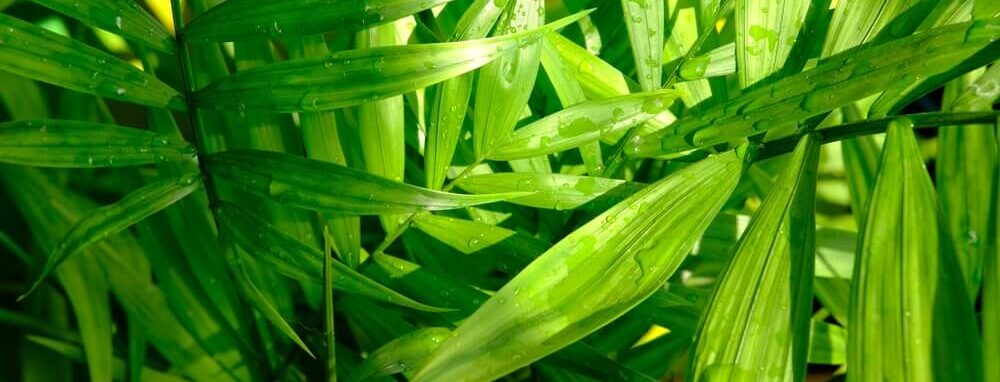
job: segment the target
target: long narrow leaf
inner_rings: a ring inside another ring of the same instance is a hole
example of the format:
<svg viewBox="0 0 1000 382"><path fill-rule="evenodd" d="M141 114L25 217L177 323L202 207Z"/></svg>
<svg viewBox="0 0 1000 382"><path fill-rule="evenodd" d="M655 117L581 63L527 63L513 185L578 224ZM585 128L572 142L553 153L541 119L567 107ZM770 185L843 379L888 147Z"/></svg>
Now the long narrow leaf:
<svg viewBox="0 0 1000 382"><path fill-rule="evenodd" d="M213 42L246 40L355 30L361 28L390 22L447 3L453 0L428 0L424 1L402 0L276 0L263 3L256 0L228 0L199 16L188 25L184 32L186 38L193 41Z"/></svg>
<svg viewBox="0 0 1000 382"><path fill-rule="evenodd" d="M88 24L122 36L150 47L168 53L173 53L176 49L175 41L161 24L133 0L115 0L93 1L65 0L32 0L37 3Z"/></svg>
<svg viewBox="0 0 1000 382"><path fill-rule="evenodd" d="M655 0L622 0L622 7L634 58L636 70L641 88L645 91L652 91L661 88L663 50L664 2Z"/></svg>
<svg viewBox="0 0 1000 382"><path fill-rule="evenodd" d="M873 193L870 199L853 279L849 321L848 361L850 365L849 381L887 380L927 381L936 380L980 380L982 376L981 346L977 333L973 309L966 293L952 243L940 224L937 202L931 182L923 164L911 126L906 120L890 124Z"/></svg>
<svg viewBox="0 0 1000 382"><path fill-rule="evenodd" d="M114 204L102 207L79 222L68 231L61 243L50 255L43 270L28 292L18 298L23 298L40 285L45 278L65 260L93 243L100 241L129 227L185 197L202 186L200 175L187 175L173 179L166 179L146 186L129 194Z"/></svg>
<svg viewBox="0 0 1000 382"><path fill-rule="evenodd" d="M71 168L110 167L132 166L190 159L194 157L195 149L184 141L146 131L113 125L61 120L19 120L0 124L0 162L31 166Z"/></svg>
<svg viewBox="0 0 1000 382"><path fill-rule="evenodd" d="M799 144L784 173L772 189L751 222L728 266L721 276L699 329L688 380L707 381L776 381L805 379L812 301L813 259L816 248L814 240L815 226L813 210L820 141L813 135L806 135Z"/></svg>
<svg viewBox="0 0 1000 382"><path fill-rule="evenodd" d="M509 202L538 208L569 210L586 207L591 202L605 206L613 205L642 188L644 185L614 179L560 174L520 173L496 173L470 176L457 181L456 185L464 190L474 193L511 192L534 192L527 195L510 199Z"/></svg>
<svg viewBox="0 0 1000 382"><path fill-rule="evenodd" d="M291 60L235 73L198 91L195 101L201 106L219 109L242 110L252 109L282 112L319 111L350 106L394 96L425 87L476 69L504 55L531 44L544 35L575 21L586 13L580 13L531 30L493 38L457 42L372 48L333 53L328 57Z"/></svg>
<svg viewBox="0 0 1000 382"><path fill-rule="evenodd" d="M247 191L275 199L280 203L302 208L351 215L411 213L422 210L435 210L452 209L499 201L523 195L523 193L483 195L462 195L430 190L394 181L332 163L307 159L291 155L263 151L242 150L210 155L205 158L206 164L212 173Z"/></svg>
<svg viewBox="0 0 1000 382"><path fill-rule="evenodd" d="M182 110L186 105L180 93L156 78L113 56L81 43L5 14L0 15L0 69L69 89L113 99L149 106Z"/></svg>

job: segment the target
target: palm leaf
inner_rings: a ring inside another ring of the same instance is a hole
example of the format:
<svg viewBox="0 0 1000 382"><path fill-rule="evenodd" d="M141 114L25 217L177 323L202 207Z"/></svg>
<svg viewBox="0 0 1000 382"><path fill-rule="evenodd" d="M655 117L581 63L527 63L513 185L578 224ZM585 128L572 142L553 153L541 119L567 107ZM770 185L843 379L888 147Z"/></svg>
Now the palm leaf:
<svg viewBox="0 0 1000 382"><path fill-rule="evenodd" d="M663 48L664 6L663 1L631 0L622 0L622 7L624 11L625 23L627 27L637 74L641 88L645 91L652 91L661 88Z"/></svg>
<svg viewBox="0 0 1000 382"><path fill-rule="evenodd" d="M168 53L173 53L176 49L175 41L161 24L142 8L132 0L89 1L85 2L70 0L33 0L37 3L88 24L122 36L152 48Z"/></svg>

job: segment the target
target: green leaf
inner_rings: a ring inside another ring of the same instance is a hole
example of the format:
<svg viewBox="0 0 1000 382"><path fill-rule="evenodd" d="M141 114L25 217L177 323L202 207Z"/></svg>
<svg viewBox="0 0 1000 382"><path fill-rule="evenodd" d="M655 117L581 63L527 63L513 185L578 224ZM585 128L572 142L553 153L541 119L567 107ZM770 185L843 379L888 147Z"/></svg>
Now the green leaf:
<svg viewBox="0 0 1000 382"><path fill-rule="evenodd" d="M275 229L273 225L233 204L224 203L215 210L222 223L222 227L231 235L236 243L273 267L275 271L297 280L308 281L318 284L322 283L323 253L318 249L301 242ZM448 311L420 303L396 292L362 275L356 271L337 261L332 261L331 266L336 276L333 281L335 289L418 310L433 312Z"/></svg>
<svg viewBox="0 0 1000 382"><path fill-rule="evenodd" d="M539 208L566 210L586 208L588 203L593 203L608 207L608 201L617 202L641 189L644 185L627 182L615 179L561 174L521 173L496 173L465 177L458 180L455 184L464 190L474 193L482 193L501 192L510 193L522 191L528 195L509 199L508 202Z"/></svg>
<svg viewBox="0 0 1000 382"><path fill-rule="evenodd" d="M611 98L615 96L626 95L630 93L627 81L620 71L610 64L588 52L585 48L581 47L570 40L558 34L550 34L546 37L555 47L561 58L565 61L567 66L573 69L572 73L578 80L587 97L591 99Z"/></svg>
<svg viewBox="0 0 1000 382"><path fill-rule="evenodd" d="M552 42L548 39L543 39L541 51L540 61L552 85L561 104L565 108L585 101L586 97L578 80L573 76L566 62L561 59ZM600 142L595 141L581 146L579 152L589 174L598 175L602 173L604 168Z"/></svg>
<svg viewBox="0 0 1000 382"><path fill-rule="evenodd" d="M33 335L27 335L27 340L51 350L59 354L77 361L81 362L86 358L84 353L75 345L71 343L55 339ZM141 381L154 382L182 382L184 379L174 375L158 371L144 366L139 372L141 376ZM127 370L125 362L117 358L113 358L113 369L115 379L121 380L125 380Z"/></svg>
<svg viewBox="0 0 1000 382"><path fill-rule="evenodd" d="M524 193L480 195L466 195L441 192L397 182L333 163L308 159L286 154L251 150L238 150L205 156L206 167L216 176L228 181L238 188L276 200L280 203L301 208L347 215L372 215L410 213L423 210L439 210L460 208L499 201L523 195Z"/></svg>
<svg viewBox="0 0 1000 382"><path fill-rule="evenodd" d="M277 0L264 3L254 0L228 0L212 8L189 23L184 32L184 37L190 41L207 42L235 41L358 30L367 27L387 23L448 3L453 0L428 0L424 1L404 0Z"/></svg>
<svg viewBox="0 0 1000 382"><path fill-rule="evenodd" d="M1000 56L1000 49L990 49L991 43L1000 36L1000 20L986 20L937 28L879 45L869 45L827 58L813 69L786 78L773 84L745 93L726 103L704 109L678 121L667 129L644 136L631 143L626 152L638 156L660 155L709 146L743 138L812 117L875 93L893 83L903 76L910 78L931 76L947 70L960 62L964 65L991 62Z"/></svg>
<svg viewBox="0 0 1000 382"><path fill-rule="evenodd" d="M809 364L843 365L846 362L847 330L839 326L818 321L813 320L811 323L811 330L809 338L810 349L809 350Z"/></svg>
<svg viewBox="0 0 1000 382"><path fill-rule="evenodd" d="M79 1L75 0L32 0L46 7L88 24L122 36L136 42L163 52L172 53L176 50L175 41L165 28L138 4L132 0Z"/></svg>
<svg viewBox="0 0 1000 382"><path fill-rule="evenodd" d="M486 153L486 157L493 160L506 160L521 159L560 152L598 141L604 136L623 132L648 120L668 109L682 93L676 90L659 90L593 101L586 101L566 108L514 131L507 142Z"/></svg>
<svg viewBox="0 0 1000 382"><path fill-rule="evenodd" d="M440 327L429 327L418 329L408 334L399 337L383 345L368 356L362 364L355 378L358 381L363 381L369 378L399 373L403 373L409 377L424 359L441 345L451 334L451 329Z"/></svg>
<svg viewBox="0 0 1000 382"><path fill-rule="evenodd" d="M71 168L110 167L132 166L192 159L195 153L194 148L184 141L146 131L121 126L62 120L19 120L0 124L0 162L31 166Z"/></svg>
<svg viewBox="0 0 1000 382"><path fill-rule="evenodd" d="M169 206L201 187L201 175L191 174L176 178L161 180L132 192L117 202L100 208L78 222L68 231L62 241L50 255L41 273L29 290L18 298L20 301L40 285L43 280L65 260L90 245L105 239L135 224Z"/></svg>
<svg viewBox="0 0 1000 382"><path fill-rule="evenodd" d="M0 69L33 79L69 89L122 101L160 108L185 109L186 105L181 94L156 78L124 61L94 48L5 14L0 14L0 65Z"/></svg>
<svg viewBox="0 0 1000 382"><path fill-rule="evenodd" d="M984 260L981 312L982 334L983 342L984 380L992 380L1000 378L1000 363L992 361L1000 357L1000 341L992 340L1000 337L1000 195L994 194L991 206L991 234L987 236L989 250ZM1000 188L1000 158L994 165L994 187ZM1000 126L1000 118L998 118L993 126ZM1000 139L996 142L1000 144Z"/></svg>
<svg viewBox="0 0 1000 382"><path fill-rule="evenodd" d="M622 7L629 38L632 49L636 70L641 88L645 91L653 91L661 88L663 48L664 2L655 0L622 0Z"/></svg>
<svg viewBox="0 0 1000 382"><path fill-rule="evenodd" d="M746 89L774 73L778 72L784 65L795 43L809 7L810 3L805 1L751 0L736 0L735 5L736 39L736 53L740 87Z"/></svg>
<svg viewBox="0 0 1000 382"><path fill-rule="evenodd" d="M500 269L513 272L521 269L549 248L550 244L527 234L488 224L433 214L417 214L413 220L413 225L418 229L464 254L471 254L483 251L495 251L499 257L496 261Z"/></svg>
<svg viewBox="0 0 1000 382"><path fill-rule="evenodd" d="M831 21L821 56L826 57L845 51L872 40L895 19L909 8L921 1L905 0L891 0L880 2L875 2L859 0L849 0L838 3Z"/></svg>
<svg viewBox="0 0 1000 382"><path fill-rule="evenodd" d="M625 313L657 290L676 269L735 187L743 166L744 154L729 152L698 162L638 192L567 236L517 275L457 328L454 336L444 343L418 372L413 381L444 380L487 380L499 377L576 341Z"/></svg>
<svg viewBox="0 0 1000 382"><path fill-rule="evenodd" d="M805 378L812 305L812 287L815 250L815 220L813 211L819 152L819 141L815 135L806 135L799 144L783 174L774 185L743 235L730 262L718 281L712 298L703 317L696 340L688 380L705 381L774 381L801 380Z"/></svg>
<svg viewBox="0 0 1000 382"><path fill-rule="evenodd" d="M848 362L850 380L982 380L981 344L977 334L974 312L966 293L952 243L942 228L933 186L927 173L910 123L905 119L890 124L873 193L869 202L853 280L849 318Z"/></svg>
<svg viewBox="0 0 1000 382"><path fill-rule="evenodd" d="M545 34L566 26L586 14L582 12L538 28L493 38L456 42L371 48L338 52L322 58L303 58L263 66L235 73L198 91L195 96L197 104L209 108L236 110L265 110L279 112L319 111L345 107L395 96L431 85L476 69L519 48L532 44Z"/></svg>
<svg viewBox="0 0 1000 382"><path fill-rule="evenodd" d="M473 121L473 135L474 153L477 160L487 157L495 147L504 142L511 134L532 92L539 66L541 45L535 39L528 44L523 44L515 51L501 56L484 66L478 74ZM514 0L497 23L494 35L504 35L509 36L527 32L545 24L545 13L544 2L540 0Z"/></svg>
<svg viewBox="0 0 1000 382"><path fill-rule="evenodd" d="M984 233L990 232L990 217L988 213L993 197L997 192L992 164L997 162L996 132L991 125L960 125L956 126L942 126L939 130L938 156L936 164L936 181L945 224L956 245L956 256L967 281L965 286L971 300L975 302L982 279L982 267L989 248ZM983 71L975 71L947 85L944 92L944 101L949 109L957 111L992 111L992 97L981 97L977 99L966 99L961 105L953 103L961 92L972 85L974 80Z"/></svg>
<svg viewBox="0 0 1000 382"><path fill-rule="evenodd" d="M93 381L110 381L112 377L113 350L112 346L113 334L111 308L108 293L108 283L99 264L78 257L68 259L61 267L55 270L55 275L64 289L73 310L86 356L89 377Z"/></svg>

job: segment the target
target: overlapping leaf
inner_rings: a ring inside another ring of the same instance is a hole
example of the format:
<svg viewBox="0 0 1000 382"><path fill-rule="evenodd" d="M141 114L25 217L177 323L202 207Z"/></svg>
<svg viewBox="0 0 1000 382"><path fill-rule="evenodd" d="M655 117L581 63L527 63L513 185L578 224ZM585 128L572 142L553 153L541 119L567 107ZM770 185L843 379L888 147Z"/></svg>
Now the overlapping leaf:
<svg viewBox="0 0 1000 382"><path fill-rule="evenodd" d="M575 21L585 13L580 13L534 29L493 38L456 42L372 48L338 52L323 58L296 59L239 72L201 89L196 95L196 102L203 107L236 110L254 109L282 112L317 111L350 106L394 96L425 87L479 68L498 58L532 43L545 34Z"/></svg>
<svg viewBox="0 0 1000 382"><path fill-rule="evenodd" d="M0 15L0 69L69 89L113 99L160 108L185 109L185 103L181 95L171 87L122 60L82 43L5 14Z"/></svg>
<svg viewBox="0 0 1000 382"><path fill-rule="evenodd" d="M743 166L743 154L734 151L725 153L690 166L632 196L567 236L516 276L459 326L454 335L436 351L414 377L415 381L442 380L488 380L501 376L570 344L623 314L654 292L674 272L735 186Z"/></svg>
<svg viewBox="0 0 1000 382"><path fill-rule="evenodd" d="M184 141L146 131L121 126L62 120L20 120L0 124L0 162L32 166L74 168L131 166L166 162L193 158L196 150Z"/></svg>

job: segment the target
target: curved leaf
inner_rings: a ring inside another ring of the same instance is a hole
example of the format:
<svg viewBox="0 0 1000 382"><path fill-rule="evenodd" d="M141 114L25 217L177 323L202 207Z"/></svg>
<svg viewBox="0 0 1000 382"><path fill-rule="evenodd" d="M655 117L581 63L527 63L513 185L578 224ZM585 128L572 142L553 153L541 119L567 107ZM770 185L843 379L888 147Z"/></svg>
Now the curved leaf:
<svg viewBox="0 0 1000 382"><path fill-rule="evenodd" d="M193 159L195 149L184 141L142 130L113 125L61 120L19 120L0 124L0 162L31 166L71 168L134 166L180 160Z"/></svg>
<svg viewBox="0 0 1000 382"><path fill-rule="evenodd" d="M99 208L77 223L67 232L63 240L50 255L39 277L28 291L17 299L22 299L38 287L45 278L65 260L90 245L100 241L127 228L164 209L201 187L201 176L196 174L191 174L172 179L165 179L146 186L130 193L116 203Z"/></svg>
<svg viewBox="0 0 1000 382"><path fill-rule="evenodd" d="M676 90L661 90L592 101L581 102L534 122L515 131L506 143L502 144L487 154L487 158L495 160L506 160L521 159L559 152L578 147L585 144L599 141L604 136L620 133L644 122L668 109L682 93Z"/></svg>
<svg viewBox="0 0 1000 382"><path fill-rule="evenodd" d="M19 75L69 89L122 101L160 108L185 109L186 105L181 94L166 84L126 62L92 47L5 14L0 15L0 70L10 71Z"/></svg>
<svg viewBox="0 0 1000 382"><path fill-rule="evenodd" d="M176 49L175 41L162 25L133 0L114 0L92 1L66 0L33 0L34 2L88 24L122 36L129 39L166 53L173 53Z"/></svg>
<svg viewBox="0 0 1000 382"><path fill-rule="evenodd" d="M292 155L257 150L236 150L205 156L206 167L215 175L247 191L272 198L281 203L301 208L350 215L377 215L460 208L499 201L523 195L523 193L481 195L467 195L442 192L418 187L390 180L358 170L327 162L308 159Z"/></svg>
<svg viewBox="0 0 1000 382"><path fill-rule="evenodd" d="M993 19L936 28L883 44L865 46L827 58L813 69L786 78L773 84L745 93L726 103L706 108L678 121L666 129L642 137L630 143L625 153L638 156L654 156L714 145L760 133L817 115L878 92L903 77L927 77L947 70L959 63L966 65L990 62L1000 57L1000 49L991 48L1000 36L1000 20Z"/></svg>
<svg viewBox="0 0 1000 382"><path fill-rule="evenodd" d="M576 341L625 313L657 290L676 269L735 187L742 170L744 157L743 150L724 153L689 166L633 195L567 236L517 275L458 327L455 332L430 358L413 379L417 381L458 380L490 380L517 369Z"/></svg>
<svg viewBox="0 0 1000 382"><path fill-rule="evenodd" d="M245 110L249 109L282 112L316 111L340 108L391 97L425 87L476 69L519 48L532 44L545 34L568 25L587 13L583 12L562 19L539 28L494 38L456 42L371 48L339 52L323 58L303 58L263 66L235 73L198 91L195 96L198 105L218 109Z"/></svg>
<svg viewBox="0 0 1000 382"><path fill-rule="evenodd" d="M909 120L890 123L873 192L869 202L852 283L849 319L848 361L850 365L849 381L887 380L927 381L936 380L982 380L981 348L973 309L967 296L953 245L940 224L939 209L932 184L926 170Z"/></svg>
<svg viewBox="0 0 1000 382"><path fill-rule="evenodd" d="M533 40L528 44L522 44L517 50L499 57L483 67L478 74L473 121L473 140L474 152L476 160L484 158L498 145L505 141L513 130L531 94L535 81L540 61L540 45L537 40ZM507 8L497 23L494 35L516 35L539 27L545 23L545 10L543 0L515 0Z"/></svg>
<svg viewBox="0 0 1000 382"><path fill-rule="evenodd" d="M614 204L645 186L616 179L560 174L526 173L496 173L465 177L456 181L456 185L464 190L474 193L507 192L508 193L522 191L528 195L509 199L508 202L539 208L566 210L585 208L588 203L598 202L602 205ZM611 204L601 198L613 201Z"/></svg>
<svg viewBox="0 0 1000 382"><path fill-rule="evenodd" d="M224 203L216 208L216 213L220 218L223 227L240 246L274 267L276 271L297 280L311 281L319 285L323 280L323 253L318 249L303 243L279 231L270 223L230 203ZM335 289L418 310L433 312L449 311L417 302L368 278L338 261L331 261L331 267L334 275L333 284Z"/></svg>
<svg viewBox="0 0 1000 382"><path fill-rule="evenodd" d="M772 188L761 207L755 214L726 269L720 277L697 334L688 381L776 381L801 380L805 378L812 306L813 267L816 248L814 238L816 229L814 219L815 190L820 142L815 135L806 135L799 144L784 173Z"/></svg>
<svg viewBox="0 0 1000 382"><path fill-rule="evenodd" d="M184 30L185 38L192 41L215 42L273 38L287 36L328 33L354 30L386 23L445 4L453 0L277 0L263 2L256 0L228 0L209 10L190 22Z"/></svg>

